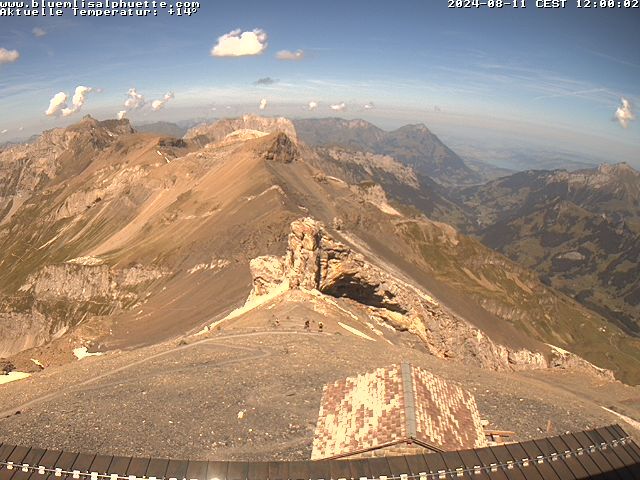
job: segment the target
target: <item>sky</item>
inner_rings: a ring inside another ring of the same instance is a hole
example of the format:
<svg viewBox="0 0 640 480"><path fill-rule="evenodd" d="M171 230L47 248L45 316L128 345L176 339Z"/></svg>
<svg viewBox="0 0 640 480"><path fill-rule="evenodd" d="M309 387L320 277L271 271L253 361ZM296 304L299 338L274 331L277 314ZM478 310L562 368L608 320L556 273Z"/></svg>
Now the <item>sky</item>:
<svg viewBox="0 0 640 480"><path fill-rule="evenodd" d="M635 116L640 97L640 8L576 8L576 0L568 1L564 9L536 8L535 1L527 0L527 8L448 8L446 0L377 2L356 0L312 2L290 1L231 2L208 0L193 15L169 16L167 9L146 17L80 17L65 9L61 17L0 17L0 143L73 123L88 114L100 119L126 117L137 123L232 116L249 113L295 117L328 117L365 118L386 129L422 121L438 134L470 142L529 143L596 156L610 162L626 161L640 168L640 125Z"/></svg>

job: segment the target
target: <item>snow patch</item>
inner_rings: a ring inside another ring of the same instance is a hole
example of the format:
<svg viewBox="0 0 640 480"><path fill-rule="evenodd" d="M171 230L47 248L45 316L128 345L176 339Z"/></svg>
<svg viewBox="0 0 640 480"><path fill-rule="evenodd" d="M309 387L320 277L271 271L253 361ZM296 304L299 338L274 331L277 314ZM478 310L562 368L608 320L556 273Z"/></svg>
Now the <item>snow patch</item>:
<svg viewBox="0 0 640 480"><path fill-rule="evenodd" d="M31 374L23 372L13 371L5 375L0 375L0 385L20 380L27 378L31 376Z"/></svg>
<svg viewBox="0 0 640 480"><path fill-rule="evenodd" d="M104 354L100 352L91 353L89 352L87 347L78 347L80 348L75 348L73 351L74 356L79 360L81 360L85 358L95 356L100 356Z"/></svg>
<svg viewBox="0 0 640 480"><path fill-rule="evenodd" d="M372 341L376 340L372 338L360 331L352 327L341 322L337 322L339 326L340 326L351 333L362 338Z"/></svg>
<svg viewBox="0 0 640 480"><path fill-rule="evenodd" d="M207 326L195 335L200 335L205 334L224 322L238 317L253 310L278 297L289 290L289 285L288 281L284 281L284 282L263 295L255 296L250 296L242 307L235 309L222 319L215 322Z"/></svg>
<svg viewBox="0 0 640 480"><path fill-rule="evenodd" d="M188 273L191 274L204 270L217 270L222 269L229 265L230 262L228 260L220 259L212 259L210 263L204 263L198 264L188 270Z"/></svg>

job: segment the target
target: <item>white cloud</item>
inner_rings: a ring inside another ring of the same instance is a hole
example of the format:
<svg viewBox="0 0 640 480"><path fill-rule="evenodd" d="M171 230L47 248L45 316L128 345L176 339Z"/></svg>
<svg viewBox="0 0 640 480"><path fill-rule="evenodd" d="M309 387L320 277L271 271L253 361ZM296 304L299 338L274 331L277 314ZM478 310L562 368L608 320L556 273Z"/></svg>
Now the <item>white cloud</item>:
<svg viewBox="0 0 640 480"><path fill-rule="evenodd" d="M4 48L0 48L0 65L5 64L12 63L16 61L20 58L20 53L16 50L8 50Z"/></svg>
<svg viewBox="0 0 640 480"><path fill-rule="evenodd" d="M161 109L171 100L175 98L175 96L173 92L169 92L164 95L163 99L158 100L154 100L151 105L153 110L157 111Z"/></svg>
<svg viewBox="0 0 640 480"><path fill-rule="evenodd" d="M319 105L317 101L310 101L308 104L308 110L312 111L317 109Z"/></svg>
<svg viewBox="0 0 640 480"><path fill-rule="evenodd" d="M334 104L330 105L330 108L335 111L343 111L346 109L346 105L345 102L340 102L342 103Z"/></svg>
<svg viewBox="0 0 640 480"><path fill-rule="evenodd" d="M72 98L72 102L70 107L64 107L61 111L63 116L68 116L77 112L80 110L86 101L86 95L94 90L90 87L82 86L77 86Z"/></svg>
<svg viewBox="0 0 640 480"><path fill-rule="evenodd" d="M122 119L126 118L127 111L126 110L122 110L117 113L117 119L120 120L124 120Z"/></svg>
<svg viewBox="0 0 640 480"><path fill-rule="evenodd" d="M36 27L32 29L32 33L36 38L40 38L45 36L46 34L47 36L47 31L40 27Z"/></svg>
<svg viewBox="0 0 640 480"><path fill-rule="evenodd" d="M218 38L218 42L214 46L210 52L211 56L220 57L234 57L256 55L263 53L267 46L267 33L260 29L242 32L239 28Z"/></svg>
<svg viewBox="0 0 640 480"><path fill-rule="evenodd" d="M85 103L87 94L93 91L92 87L81 86L77 86L73 95L70 106L67 104L68 96L65 92L59 92L51 98L49 106L45 113L48 116L56 116L60 114L65 117L73 114L79 112Z"/></svg>
<svg viewBox="0 0 640 480"><path fill-rule="evenodd" d="M299 49L294 52L293 51L285 50L278 51L276 54L276 58L279 60L290 61L298 61L304 59L304 51Z"/></svg>
<svg viewBox="0 0 640 480"><path fill-rule="evenodd" d="M368 110L368 109L372 109L375 108L375 104L374 106L373 102L368 102L368 103L364 105L364 108Z"/></svg>
<svg viewBox="0 0 640 480"><path fill-rule="evenodd" d="M260 102L259 107L260 110L265 110L267 106L267 99L263 98Z"/></svg>
<svg viewBox="0 0 640 480"><path fill-rule="evenodd" d="M67 107L67 94L63 92L59 92L52 97L48 108L45 112L45 115L50 116L54 116L59 114L63 109Z"/></svg>
<svg viewBox="0 0 640 480"><path fill-rule="evenodd" d="M8 133L8 129L2 129L4 130L0 131L0 134L4 135L4 134Z"/></svg>
<svg viewBox="0 0 640 480"><path fill-rule="evenodd" d="M634 113L632 104L625 98L621 98L621 105L617 109L615 113L615 118L623 128L627 128L630 121L632 121L636 118Z"/></svg>
<svg viewBox="0 0 640 480"><path fill-rule="evenodd" d="M127 111L131 110L135 110L140 108L146 104L146 102L143 95L137 92L136 88L130 88L127 93L128 97L124 104L124 106Z"/></svg>

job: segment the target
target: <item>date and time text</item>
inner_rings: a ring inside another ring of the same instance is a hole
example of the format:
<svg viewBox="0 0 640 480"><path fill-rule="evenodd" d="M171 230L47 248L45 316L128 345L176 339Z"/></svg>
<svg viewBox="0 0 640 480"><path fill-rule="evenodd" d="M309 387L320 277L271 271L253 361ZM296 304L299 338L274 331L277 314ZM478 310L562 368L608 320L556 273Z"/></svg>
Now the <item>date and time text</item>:
<svg viewBox="0 0 640 480"><path fill-rule="evenodd" d="M545 9L560 9L565 8L571 3L575 3L577 8L588 9L614 9L631 8L640 9L640 0L447 0L449 8L524 8L531 7Z"/></svg>

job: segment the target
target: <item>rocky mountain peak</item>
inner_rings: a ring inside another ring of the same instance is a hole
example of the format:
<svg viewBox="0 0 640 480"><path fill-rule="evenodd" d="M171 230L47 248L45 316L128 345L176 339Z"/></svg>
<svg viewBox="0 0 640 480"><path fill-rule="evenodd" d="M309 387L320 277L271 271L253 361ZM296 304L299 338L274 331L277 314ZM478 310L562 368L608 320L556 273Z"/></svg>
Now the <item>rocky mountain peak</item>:
<svg viewBox="0 0 640 480"><path fill-rule="evenodd" d="M406 125L397 130L399 131L412 132L423 134L431 134L431 132L428 128L424 123L419 123L417 124L412 124Z"/></svg>
<svg viewBox="0 0 640 480"><path fill-rule="evenodd" d="M269 161L285 163L290 163L298 159L300 155L299 149L298 148L288 135L282 132L279 132L270 136L271 141L264 152L264 158Z"/></svg>
<svg viewBox="0 0 640 480"><path fill-rule="evenodd" d="M277 132L271 134L251 135L247 136L246 149L255 153L260 157L269 162L290 163L300 159L300 151L296 143L284 132ZM232 138L236 137L232 133Z"/></svg>
<svg viewBox="0 0 640 480"><path fill-rule="evenodd" d="M367 129L372 128L376 129L377 127L366 121L361 119L353 119L355 120L350 120L345 122L345 126L346 128L355 129Z"/></svg>
<svg viewBox="0 0 640 480"><path fill-rule="evenodd" d="M262 132L267 134L279 132L285 133L292 141L297 142L297 135L295 127L291 121L282 117L263 117L255 115L245 115L241 117L221 120L210 124L205 124L197 126L189 130L185 135L185 139L191 139L201 144L220 142L225 139L228 135L236 131L247 130Z"/></svg>
<svg viewBox="0 0 640 480"><path fill-rule="evenodd" d="M632 167L626 162L621 162L614 164L602 164L598 166L597 171L603 174L616 176L627 175L631 175L636 177L640 177L640 173Z"/></svg>

